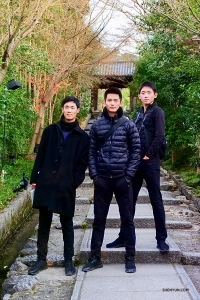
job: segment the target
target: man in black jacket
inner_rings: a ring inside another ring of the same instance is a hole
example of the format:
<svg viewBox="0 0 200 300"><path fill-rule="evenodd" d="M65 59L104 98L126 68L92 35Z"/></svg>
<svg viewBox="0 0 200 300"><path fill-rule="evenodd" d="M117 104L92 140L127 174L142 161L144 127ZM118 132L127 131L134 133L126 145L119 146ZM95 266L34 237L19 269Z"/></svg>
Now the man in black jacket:
<svg viewBox="0 0 200 300"><path fill-rule="evenodd" d="M144 179L146 182L151 204L153 209L156 231L157 248L163 253L169 251L169 246L165 241L167 237L167 233L165 223L165 214L160 187L160 165L159 150L163 142L165 135L165 117L164 112L154 101L158 94L154 83L150 82L143 82L139 89L139 98L143 104L143 107L139 109L134 120L139 132L141 141L141 158L139 166L135 176L132 181L133 191L133 203L134 201L133 217L135 214L135 204ZM123 232L121 230L119 236L115 241L106 245L107 248L116 248L124 246L124 239Z"/></svg>
<svg viewBox="0 0 200 300"><path fill-rule="evenodd" d="M67 96L62 102L62 116L59 122L48 126L44 130L33 169L32 172L30 182L35 190L33 203L33 207L39 209L39 223L37 243L37 260L34 266L29 269L28 274L33 275L37 274L38 272L47 268L47 261L46 261L48 246L48 242L53 213L60 213L60 220L62 227L64 246L65 272L68 277L75 273L75 268L72 259L74 252L74 239L73 218L74 214L76 189L83 181L85 177L85 172L88 162L89 138L87 134L80 128L76 116L80 109L80 103L78 99L72 96Z"/></svg>
<svg viewBox="0 0 200 300"><path fill-rule="evenodd" d="M94 181L94 218L91 245L91 255L88 263L81 269L85 272L91 271L95 269L103 266L101 260L101 248L104 236L106 220L113 193L115 194L119 209L126 250L125 259L125 272L132 273L136 271L134 262L135 250L135 231L132 214L133 205L132 196L132 189L131 180L134 176L138 166L140 158L140 141L138 131L134 123L123 116L123 111L121 107L122 103L122 96L121 91L117 88L110 88L104 93L105 107L103 111L103 116L94 123L91 129L90 136L89 163L89 172L90 176ZM107 139L102 142L102 140L108 130L116 123L125 120Z"/></svg>

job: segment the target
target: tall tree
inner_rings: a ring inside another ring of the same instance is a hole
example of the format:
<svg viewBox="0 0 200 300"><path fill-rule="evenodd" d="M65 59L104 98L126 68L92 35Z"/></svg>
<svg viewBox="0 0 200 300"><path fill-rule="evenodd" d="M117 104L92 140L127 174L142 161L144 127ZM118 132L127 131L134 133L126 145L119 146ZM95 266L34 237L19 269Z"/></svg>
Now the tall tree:
<svg viewBox="0 0 200 300"><path fill-rule="evenodd" d="M106 9L106 5L99 10L97 14L93 14L89 9L89 4L88 0L82 1L76 1L65 3L57 8L54 8L44 16L44 28L45 26L45 21L52 25L45 32L45 39L47 37L49 56L53 64L52 73L44 94L40 102L40 107L34 133L31 142L29 153L32 153L34 147L36 142L38 143L40 138L45 112L54 95L63 84L70 84L75 87L79 84L86 86L93 81L92 71L100 61L104 59L114 51L117 49L113 48L105 48L100 44L104 33L103 31L108 21L99 22L103 13ZM57 17L59 14L59 20Z"/></svg>
<svg viewBox="0 0 200 300"><path fill-rule="evenodd" d="M11 59L16 48L21 41L31 33L32 33L38 24L45 11L58 2L54 0L38 0L30 1L32 0L12 1L7 0L5 1L0 1L1 9L3 13L1 13L0 20L1 31L0 32L0 53L1 57L0 72L0 85L4 78L8 68Z"/></svg>

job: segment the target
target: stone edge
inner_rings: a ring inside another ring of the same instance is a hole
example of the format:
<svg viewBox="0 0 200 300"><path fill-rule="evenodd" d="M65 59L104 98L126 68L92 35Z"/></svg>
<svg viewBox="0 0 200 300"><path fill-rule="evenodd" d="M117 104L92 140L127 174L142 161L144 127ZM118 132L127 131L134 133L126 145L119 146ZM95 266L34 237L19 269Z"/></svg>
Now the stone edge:
<svg viewBox="0 0 200 300"><path fill-rule="evenodd" d="M183 265L174 264L175 269L184 285L189 289L189 293L192 299L195 300L199 300L200 298L200 297L194 285L189 277L182 266Z"/></svg>
<svg viewBox="0 0 200 300"><path fill-rule="evenodd" d="M8 241L16 231L23 223L27 218L30 214L32 210L32 204L30 196L30 187L29 185L28 189L21 192L14 198L11 201L8 206L4 208L1 212L0 217L0 248L2 248Z"/></svg>
<svg viewBox="0 0 200 300"><path fill-rule="evenodd" d="M192 194L192 190L194 190L190 187L186 186L180 176L172 172L173 171L166 170L162 168L162 172L167 173L171 179L175 182L178 187L179 191L188 199L193 201L194 205L198 212L200 212L200 198Z"/></svg>

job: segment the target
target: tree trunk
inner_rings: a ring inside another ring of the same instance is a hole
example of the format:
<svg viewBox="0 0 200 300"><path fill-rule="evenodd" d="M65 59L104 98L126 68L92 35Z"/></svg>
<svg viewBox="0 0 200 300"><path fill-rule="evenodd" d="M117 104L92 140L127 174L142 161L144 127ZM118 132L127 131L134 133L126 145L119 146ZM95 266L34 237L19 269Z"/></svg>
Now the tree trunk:
<svg viewBox="0 0 200 300"><path fill-rule="evenodd" d="M32 154L37 140L38 133L39 133L42 120L45 113L45 104L43 101L40 106L38 118L35 126L34 134L33 134L30 146L28 153L28 154Z"/></svg>
<svg viewBox="0 0 200 300"><path fill-rule="evenodd" d="M174 163L175 159L175 155L174 151L172 151L171 155L172 165Z"/></svg>
<svg viewBox="0 0 200 300"><path fill-rule="evenodd" d="M41 120L41 122L39 130L37 137L36 144L40 144L41 139L44 127L44 120L45 114L44 114Z"/></svg>
<svg viewBox="0 0 200 300"><path fill-rule="evenodd" d="M199 158L197 168L197 172L199 175L200 171L200 146L198 146L198 148L199 154L198 152L199 156L198 154Z"/></svg>
<svg viewBox="0 0 200 300"><path fill-rule="evenodd" d="M57 74L54 74L47 90L43 99L41 102L39 110L38 118L36 123L35 128L31 141L30 147L28 153L28 154L32 154L35 146L36 142L40 143L41 134L42 136L43 127L42 123L44 119L46 109L48 106L53 97L57 92L59 87L58 84L60 80L61 76L61 74ZM41 130L42 130L40 133L40 127L42 127Z"/></svg>

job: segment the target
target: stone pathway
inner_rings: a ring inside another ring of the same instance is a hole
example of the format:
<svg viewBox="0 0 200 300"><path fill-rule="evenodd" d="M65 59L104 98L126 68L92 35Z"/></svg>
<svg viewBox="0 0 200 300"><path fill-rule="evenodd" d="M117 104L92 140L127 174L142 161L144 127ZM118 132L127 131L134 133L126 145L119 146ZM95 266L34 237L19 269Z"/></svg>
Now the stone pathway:
<svg viewBox="0 0 200 300"><path fill-rule="evenodd" d="M167 173L163 171L161 179L162 194L165 207L168 231L169 235L168 242L170 246L170 253L162 255L156 247L155 232L152 212L147 191L144 185L140 193L137 205L135 222L137 239L136 253L136 261L137 273L128 275L124 270L124 248L108 249L104 245L117 237L120 220L117 206L114 196L109 212L102 251L103 268L87 273L81 271L82 265L87 261L90 251L91 228L93 217L93 206L92 202L93 190L92 182L87 175L81 187L77 190L76 209L74 221L75 235L75 262L77 266L77 274L71 277L65 276L63 265L63 247L62 234L60 227L59 216L55 214L53 219L49 243L48 262L49 268L34 276L27 275L28 269L36 259L36 235L30 238L24 249L11 267L8 276L3 285L3 294L2 299L20 299L81 300L91 300L145 299L200 299L200 214L194 211L191 202L181 195L173 181L168 178Z"/></svg>

